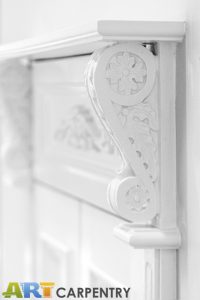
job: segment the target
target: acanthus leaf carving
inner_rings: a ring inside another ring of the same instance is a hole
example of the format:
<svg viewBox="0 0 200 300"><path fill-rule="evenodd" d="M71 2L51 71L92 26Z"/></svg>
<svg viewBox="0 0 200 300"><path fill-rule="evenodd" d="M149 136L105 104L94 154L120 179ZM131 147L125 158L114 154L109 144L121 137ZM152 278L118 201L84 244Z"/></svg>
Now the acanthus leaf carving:
<svg viewBox="0 0 200 300"><path fill-rule="evenodd" d="M132 43L123 43L95 51L89 64L86 77L88 90L90 96L94 107L102 123L120 151L124 164L123 168L115 179L110 184L108 188L108 199L113 209L121 216L132 221L140 223L144 223L148 222L154 218L158 212L158 181L159 177L158 150L158 138L159 134L158 117L158 108L156 90L156 59L151 52L141 45Z"/></svg>

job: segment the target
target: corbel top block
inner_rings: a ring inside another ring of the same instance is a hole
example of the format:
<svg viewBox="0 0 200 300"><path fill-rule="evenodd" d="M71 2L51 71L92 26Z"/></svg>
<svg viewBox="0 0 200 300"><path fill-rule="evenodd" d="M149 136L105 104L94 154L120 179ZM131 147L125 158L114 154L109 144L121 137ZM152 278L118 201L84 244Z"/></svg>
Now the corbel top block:
<svg viewBox="0 0 200 300"><path fill-rule="evenodd" d="M185 22L173 22L151 21L112 21L106 20L97 22L97 31L104 39L117 40L143 41L171 41L182 42L185 32Z"/></svg>
<svg viewBox="0 0 200 300"><path fill-rule="evenodd" d="M106 20L100 20L95 23L77 28L69 28L56 31L51 34L34 38L11 43L0 46L0 60L5 60L20 57L28 56L33 59L43 59L53 57L59 57L71 55L77 55L92 52L97 49L104 46L109 45L118 41L139 41L143 42L166 41L180 42L183 40L185 33L185 22L171 22L149 21L128 21Z"/></svg>

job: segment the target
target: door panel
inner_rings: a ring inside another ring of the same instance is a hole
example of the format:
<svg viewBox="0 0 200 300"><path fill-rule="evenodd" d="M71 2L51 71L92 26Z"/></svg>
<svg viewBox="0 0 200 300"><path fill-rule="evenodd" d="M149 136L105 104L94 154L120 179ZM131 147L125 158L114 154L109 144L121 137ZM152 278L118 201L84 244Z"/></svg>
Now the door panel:
<svg viewBox="0 0 200 300"><path fill-rule="evenodd" d="M55 281L60 284L74 285L78 283L79 279L79 248L80 239L79 241L80 206L79 202L66 196L52 190L36 184L35 187L35 214L37 222L36 227L37 263L37 274L38 280Z"/></svg>

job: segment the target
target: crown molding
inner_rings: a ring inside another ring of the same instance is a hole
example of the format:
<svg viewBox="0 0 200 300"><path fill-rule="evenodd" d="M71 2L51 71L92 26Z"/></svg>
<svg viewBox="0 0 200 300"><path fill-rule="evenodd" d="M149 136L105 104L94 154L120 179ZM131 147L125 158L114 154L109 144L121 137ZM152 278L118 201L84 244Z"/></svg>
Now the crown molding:
<svg viewBox="0 0 200 300"><path fill-rule="evenodd" d="M51 34L34 38L11 43L0 46L0 60L10 59L28 56L32 59L43 59L51 57L58 57L88 53L92 52L97 49L119 41L140 41L144 42L153 41L170 41L181 42L185 34L185 22L171 22L149 21L123 21L101 20L92 24L84 25L77 28L69 28L56 31Z"/></svg>

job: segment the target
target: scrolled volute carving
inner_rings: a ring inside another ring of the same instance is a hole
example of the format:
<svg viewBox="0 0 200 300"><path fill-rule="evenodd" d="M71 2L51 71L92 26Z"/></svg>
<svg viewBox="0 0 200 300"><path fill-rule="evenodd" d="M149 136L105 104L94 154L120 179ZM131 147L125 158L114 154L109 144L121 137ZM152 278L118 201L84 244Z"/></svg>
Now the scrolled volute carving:
<svg viewBox="0 0 200 300"><path fill-rule="evenodd" d="M115 179L113 179L108 188L108 200L114 211L124 218L134 222L143 223L148 222L154 218L158 211L158 207L157 203L159 170L158 165L158 109L156 93L156 59L150 51L143 46L135 43L122 43L95 51L88 66L86 77L86 82L93 106L102 123L119 150L121 154L124 166Z"/></svg>

